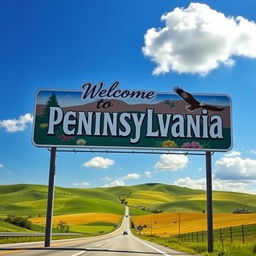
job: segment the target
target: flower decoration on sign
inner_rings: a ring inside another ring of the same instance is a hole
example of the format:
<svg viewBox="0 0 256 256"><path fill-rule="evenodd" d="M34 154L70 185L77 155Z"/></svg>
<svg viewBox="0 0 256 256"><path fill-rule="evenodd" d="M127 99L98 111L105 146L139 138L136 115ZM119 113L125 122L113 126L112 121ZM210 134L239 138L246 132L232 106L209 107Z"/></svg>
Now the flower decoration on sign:
<svg viewBox="0 0 256 256"><path fill-rule="evenodd" d="M48 127L48 123L41 123L40 126L40 128L44 129Z"/></svg>
<svg viewBox="0 0 256 256"><path fill-rule="evenodd" d="M82 139L78 139L76 142L77 145L85 145L86 144L86 140Z"/></svg>
<svg viewBox="0 0 256 256"><path fill-rule="evenodd" d="M203 148L201 144L198 142L193 141L191 142L187 142L182 144L181 147L182 148L199 148L197 149Z"/></svg>
<svg viewBox="0 0 256 256"><path fill-rule="evenodd" d="M63 141L69 141L75 137L73 136L69 136L62 134L63 135L59 135L58 138Z"/></svg>
<svg viewBox="0 0 256 256"><path fill-rule="evenodd" d="M174 141L168 140L164 141L161 145L162 145L162 147L172 148L176 148L177 146L177 145Z"/></svg>

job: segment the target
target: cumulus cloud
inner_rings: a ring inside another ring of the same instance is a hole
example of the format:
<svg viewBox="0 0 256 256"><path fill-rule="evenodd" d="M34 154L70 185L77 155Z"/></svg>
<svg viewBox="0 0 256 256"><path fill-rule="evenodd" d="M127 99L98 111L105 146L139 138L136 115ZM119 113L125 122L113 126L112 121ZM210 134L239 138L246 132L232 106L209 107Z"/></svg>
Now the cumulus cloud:
<svg viewBox="0 0 256 256"><path fill-rule="evenodd" d="M215 172L214 170L215 177L220 179L227 180L256 180L256 160L248 158L243 158L236 156L238 157L224 157L216 161L215 166Z"/></svg>
<svg viewBox="0 0 256 256"><path fill-rule="evenodd" d="M151 172L149 171L145 171L144 174L147 178L152 178Z"/></svg>
<svg viewBox="0 0 256 256"><path fill-rule="evenodd" d="M212 182L213 190L218 191L229 191L247 193L251 193L255 195L256 191L255 184L256 186L256 181L241 181L229 180L213 179ZM194 189L201 189L205 190L206 188L206 179L204 178L197 179L193 179L189 177L184 177L186 178L181 178L175 181L174 184L178 186L186 187Z"/></svg>
<svg viewBox="0 0 256 256"><path fill-rule="evenodd" d="M183 168L187 167L188 161L188 157L184 155L167 154L163 154L161 155L160 156L160 160L155 164L155 168L159 170L166 171L164 170L176 171Z"/></svg>
<svg viewBox="0 0 256 256"><path fill-rule="evenodd" d="M3 168L4 166L1 162L0 164L0 168Z"/></svg>
<svg viewBox="0 0 256 256"><path fill-rule="evenodd" d="M82 187L81 186L87 187L92 185L88 182L80 182L82 183L78 182L76 182L71 185L76 186Z"/></svg>
<svg viewBox="0 0 256 256"><path fill-rule="evenodd" d="M126 175L121 178L122 180L126 180L139 179L140 177L140 175L136 173L131 173Z"/></svg>
<svg viewBox="0 0 256 256"><path fill-rule="evenodd" d="M152 74L158 75L169 72L188 73L204 75L222 65L230 67L235 63L233 56L240 56L252 58L256 58L256 25L254 21L250 21L241 16L235 17L226 16L222 13L212 9L208 5L199 3L192 3L186 8L177 8L161 16L161 20L166 24L163 28L149 28L144 36L144 46L142 50L144 55L150 58L157 65Z"/></svg>
<svg viewBox="0 0 256 256"><path fill-rule="evenodd" d="M24 114L26 115L22 115L17 119L12 119L0 120L0 128L2 128L8 132L15 133L13 132L24 131L27 127L27 125L32 123L33 121L33 116L29 113Z"/></svg>
<svg viewBox="0 0 256 256"><path fill-rule="evenodd" d="M104 177L100 179L103 181L109 181L113 180L113 179L107 176Z"/></svg>
<svg viewBox="0 0 256 256"><path fill-rule="evenodd" d="M100 168L105 169L109 167L114 165L115 163L115 161L111 159L107 158L105 158L97 156L97 157L92 158L92 159L87 162L86 162L81 166L95 168Z"/></svg>
<svg viewBox="0 0 256 256"><path fill-rule="evenodd" d="M121 186L125 186L125 182L123 181L128 180L132 180L141 178L140 177L140 175L136 173L129 173L124 176L123 177L114 179L107 177L102 178L101 180L108 181L112 181L108 183L104 185L102 186L104 187L108 187Z"/></svg>
<svg viewBox="0 0 256 256"><path fill-rule="evenodd" d="M194 189L205 189L206 187L206 183L205 178L199 179L192 179L189 177L184 177L186 178L181 178L175 181L174 184L175 185L179 186L186 187Z"/></svg>
<svg viewBox="0 0 256 256"><path fill-rule="evenodd" d="M230 152L225 154L226 157L231 157L240 156L241 154L241 152L236 151L232 151Z"/></svg>
<svg viewBox="0 0 256 256"><path fill-rule="evenodd" d="M121 179L117 179L115 180L114 180L111 182L104 185L103 187L109 187L120 186L124 186L125 184L123 180Z"/></svg>

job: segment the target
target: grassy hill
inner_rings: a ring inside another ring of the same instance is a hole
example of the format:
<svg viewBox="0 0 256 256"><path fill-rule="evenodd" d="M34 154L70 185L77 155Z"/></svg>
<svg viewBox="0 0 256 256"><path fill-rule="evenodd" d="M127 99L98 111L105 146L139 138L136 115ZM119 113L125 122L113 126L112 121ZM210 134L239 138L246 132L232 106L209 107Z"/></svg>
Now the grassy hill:
<svg viewBox="0 0 256 256"><path fill-rule="evenodd" d="M117 196L101 189L79 189L56 187L55 190L54 211L54 215L68 214L73 213L96 212L116 213L122 215L124 211L124 207L120 203ZM11 214L26 216L45 216L47 199L47 186L39 185L18 184L16 185L0 185L0 216L6 216L8 213Z"/></svg>
<svg viewBox="0 0 256 256"><path fill-rule="evenodd" d="M124 207L120 203L120 199L125 200L130 207L133 214L136 215L146 214L156 210L167 212L177 211L192 212L202 212L206 207L206 198L205 191L192 189L170 185L155 183L150 183L141 185L127 186L120 186L108 188L92 188L84 189L55 187L54 215L59 215L96 212L97 213L112 213L122 215L124 211ZM0 217L5 217L8 213L18 215L34 217L40 216L44 216L46 211L47 193L47 186L43 185L15 184L17 185L0 185ZM230 192L213 192L213 196L214 212L223 213L232 213L235 208L245 208L256 213L256 195Z"/></svg>

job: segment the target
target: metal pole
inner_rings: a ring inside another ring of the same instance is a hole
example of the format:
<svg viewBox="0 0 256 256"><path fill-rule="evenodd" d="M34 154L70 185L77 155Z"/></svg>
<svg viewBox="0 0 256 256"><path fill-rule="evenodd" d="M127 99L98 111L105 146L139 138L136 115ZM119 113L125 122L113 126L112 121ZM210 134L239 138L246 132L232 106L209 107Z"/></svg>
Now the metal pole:
<svg viewBox="0 0 256 256"><path fill-rule="evenodd" d="M45 247L50 247L51 243L52 227L52 218L53 210L54 194L54 190L55 172L55 168L56 152L56 148L54 147L51 148L50 160L49 177L48 192L47 211L46 221L45 236Z"/></svg>
<svg viewBox="0 0 256 256"><path fill-rule="evenodd" d="M212 171L211 156L211 152L206 151L206 180L207 198L207 219L208 237L208 252L213 252L213 218L212 199Z"/></svg>

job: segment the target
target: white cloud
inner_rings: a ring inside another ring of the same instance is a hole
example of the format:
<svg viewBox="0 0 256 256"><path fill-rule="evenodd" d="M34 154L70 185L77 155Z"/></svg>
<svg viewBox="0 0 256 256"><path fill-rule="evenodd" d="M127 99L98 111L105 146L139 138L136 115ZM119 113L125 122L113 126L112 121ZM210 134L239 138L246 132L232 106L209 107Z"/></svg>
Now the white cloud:
<svg viewBox="0 0 256 256"><path fill-rule="evenodd" d="M140 175L136 173L131 173L126 175L121 178L122 180L126 180L139 179L140 177Z"/></svg>
<svg viewBox="0 0 256 256"><path fill-rule="evenodd" d="M223 14L212 9L207 4L195 3L191 3L187 8L176 8L168 13L163 14L161 19L166 25L162 28L152 28L147 31L144 37L145 43L143 50L144 55L154 61L157 65L153 72L155 75L172 71L180 73L191 73L205 75L222 64L229 67L235 64L233 56L240 56L252 58L256 58L256 26L255 22L246 19L240 16L236 17L228 17Z"/></svg>
<svg viewBox="0 0 256 256"><path fill-rule="evenodd" d="M87 187L91 185L89 182L80 182L82 183L78 182L76 182L71 185L76 186L82 187L81 186Z"/></svg>
<svg viewBox="0 0 256 256"><path fill-rule="evenodd" d="M188 163L188 159L187 156L183 155L167 154L164 154L160 155L160 160L155 164L155 168L159 170L167 170L176 171L180 169L182 169L186 167Z"/></svg>
<svg viewBox="0 0 256 256"><path fill-rule="evenodd" d="M103 181L109 181L113 180L113 179L107 176L104 177L100 179Z"/></svg>
<svg viewBox="0 0 256 256"><path fill-rule="evenodd" d="M125 184L124 180L130 180L139 179L140 177L140 175L136 173L130 173L120 178L116 178L114 181L112 178L107 177L107 176L101 179L101 180L108 181L112 181L108 183L104 185L102 186L104 187L108 187L121 186L125 186Z"/></svg>
<svg viewBox="0 0 256 256"><path fill-rule="evenodd" d="M0 164L0 168L3 168L4 166L1 162Z"/></svg>
<svg viewBox="0 0 256 256"><path fill-rule="evenodd" d="M125 185L124 181L120 179L117 179L113 181L104 185L103 187L108 187L121 186L125 186Z"/></svg>
<svg viewBox="0 0 256 256"><path fill-rule="evenodd" d="M206 185L205 178L199 179L195 179L197 180L192 179L189 177L184 177L186 178L181 178L175 181L174 184L178 186L186 187L194 189L205 189L206 187Z"/></svg>
<svg viewBox="0 0 256 256"><path fill-rule="evenodd" d="M226 157L231 157L240 156L241 154L241 152L236 151L232 151L230 152L225 154Z"/></svg>
<svg viewBox="0 0 256 256"><path fill-rule="evenodd" d="M27 124L31 124L33 121L33 117L30 113L26 113L28 114L22 115L17 119L12 119L0 120L0 128L2 128L6 130L8 132L15 133L13 132L23 131L27 128Z"/></svg>
<svg viewBox="0 0 256 256"><path fill-rule="evenodd" d="M149 171L145 171L144 174L147 178L152 178L151 172Z"/></svg>
<svg viewBox="0 0 256 256"><path fill-rule="evenodd" d="M256 150L250 150L250 153L256 154Z"/></svg>
<svg viewBox="0 0 256 256"><path fill-rule="evenodd" d="M214 173L216 178L222 179L225 180L256 180L256 160L248 158L234 157L233 158L229 157L224 157L219 160L216 161L215 165L215 169Z"/></svg>
<svg viewBox="0 0 256 256"><path fill-rule="evenodd" d="M241 181L229 180L213 179L212 182L213 190L218 191L231 191L236 192L249 193L256 194L256 182L254 181ZM178 186L186 187L194 189L201 189L205 190L206 188L206 179L204 178L197 179L193 179L189 177L184 177L186 178L181 178L175 181L174 184Z"/></svg>
<svg viewBox="0 0 256 256"><path fill-rule="evenodd" d="M81 182L81 185L84 186L89 186L92 185L88 182Z"/></svg>
<svg viewBox="0 0 256 256"><path fill-rule="evenodd" d="M115 163L115 161L111 159L107 158L105 158L97 156L97 157L92 158L92 159L87 162L86 162L81 166L95 168L100 168L105 169L109 167L114 165Z"/></svg>

